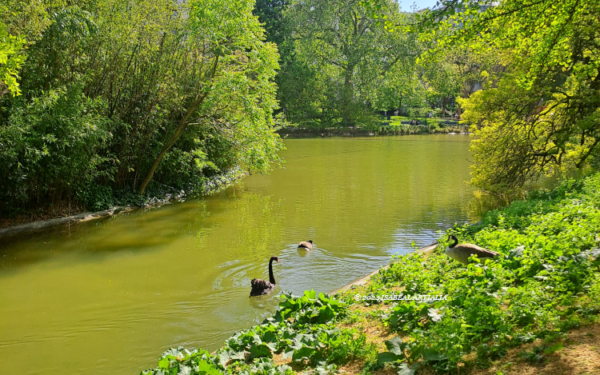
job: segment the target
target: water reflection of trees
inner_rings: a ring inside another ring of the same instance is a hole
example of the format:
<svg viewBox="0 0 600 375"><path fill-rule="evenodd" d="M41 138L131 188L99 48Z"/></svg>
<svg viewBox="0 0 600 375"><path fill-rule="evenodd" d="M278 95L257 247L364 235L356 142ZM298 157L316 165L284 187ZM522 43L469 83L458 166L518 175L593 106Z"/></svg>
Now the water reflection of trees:
<svg viewBox="0 0 600 375"><path fill-rule="evenodd" d="M457 221L470 221L477 216L478 207L470 204L473 197L473 190L463 183L469 178L468 145L462 140L455 140L448 138L417 138L404 137L372 140L294 140L287 143L288 153L295 156L288 159L287 170L274 172L270 177L246 180L247 189L273 192L274 199L282 199L287 210L282 224L291 232L296 232L300 239L304 239L306 231L314 230L318 245L342 253L350 253L360 251L357 245L371 244L373 255L383 255L380 249L386 248L394 239L393 234L400 228L436 231ZM285 172L295 170L293 177Z"/></svg>
<svg viewBox="0 0 600 375"><path fill-rule="evenodd" d="M215 196L176 204L144 212L139 212L100 222L77 225L69 237L59 231L32 237L3 246L0 250L9 255L9 265L5 259L4 268L15 268L70 252L84 253L91 262L124 251L143 253L163 249L182 240L190 251L210 254L210 261L219 264L235 258L261 265L265 259L301 240L314 239L319 246L341 258L357 254L376 257L388 256L390 248L415 241L427 241L435 233L457 222L478 221L480 213L497 204L491 197L474 195L473 190L464 183L469 177L468 138L426 136L354 140L340 139L310 140L294 140L288 142L286 170L276 170L269 176L252 176L234 187Z"/></svg>
<svg viewBox="0 0 600 375"><path fill-rule="evenodd" d="M232 259L256 260L260 261L270 256L273 251L283 247L283 238L284 226L282 220L285 213L283 202L275 200L271 197L245 191L238 187L230 190L219 196L216 200L227 204L227 210L204 219L196 229L196 245L198 249L208 248L224 252ZM215 202L210 201L209 208L215 206Z"/></svg>

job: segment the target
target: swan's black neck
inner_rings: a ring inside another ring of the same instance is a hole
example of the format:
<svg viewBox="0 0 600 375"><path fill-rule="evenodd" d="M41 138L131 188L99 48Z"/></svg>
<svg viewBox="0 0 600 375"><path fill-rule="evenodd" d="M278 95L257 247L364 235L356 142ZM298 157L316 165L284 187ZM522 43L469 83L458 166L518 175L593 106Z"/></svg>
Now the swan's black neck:
<svg viewBox="0 0 600 375"><path fill-rule="evenodd" d="M269 280L271 284L275 285L276 283L275 279L273 274L272 263L274 259L275 258L271 258L269 262Z"/></svg>
<svg viewBox="0 0 600 375"><path fill-rule="evenodd" d="M458 244L458 240L456 236L452 235L451 235L448 237L454 241L455 242L451 244L450 243L449 248L453 248Z"/></svg>

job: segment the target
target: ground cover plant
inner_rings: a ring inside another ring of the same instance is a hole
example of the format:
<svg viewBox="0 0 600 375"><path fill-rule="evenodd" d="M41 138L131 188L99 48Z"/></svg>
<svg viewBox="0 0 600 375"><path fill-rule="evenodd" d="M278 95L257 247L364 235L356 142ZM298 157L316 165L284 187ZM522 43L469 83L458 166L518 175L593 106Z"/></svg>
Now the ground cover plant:
<svg viewBox="0 0 600 375"><path fill-rule="evenodd" d="M277 313L256 326L236 333L226 340L225 345L213 354L204 351L192 350L181 348L169 350L163 354L156 369L142 372L142 375L209 374L229 373L242 374L291 374L299 370L308 369L317 373L331 373L341 364L359 358L363 359L376 356L374 345L366 343L366 336L353 329L335 326L348 314L348 304L329 296L311 291L306 291L303 296L282 295ZM274 360L276 355L287 364L277 364Z"/></svg>
<svg viewBox="0 0 600 375"><path fill-rule="evenodd" d="M435 301L371 301L355 302L368 305L381 304L378 319L401 337L402 351L395 361L429 366L441 373L453 372L462 367L487 366L493 360L500 358L508 349L539 338L551 341L566 331L598 318L600 310L600 247L600 174L578 181L567 181L551 192L533 192L528 201L516 201L506 208L489 212L478 225L453 226L440 237L438 250L431 255L419 254L397 257L390 266L373 277L371 284L361 292L381 298L394 292L412 296L423 295L446 295L447 299ZM447 246L447 234L455 234L464 242L474 243L499 252L504 255L484 264L474 263L464 266L448 258L441 250ZM541 360L543 355L559 348L549 345L528 354L528 361ZM349 301L355 291L347 295Z"/></svg>
<svg viewBox="0 0 600 375"><path fill-rule="evenodd" d="M335 373L342 370L351 373L395 372L405 375L419 373L465 373L477 367L487 368L511 349L541 339L543 344L524 351L520 357L525 364L539 364L549 355L564 348L560 340L567 331L600 320L600 173L584 179L566 181L554 190L533 192L527 201L516 201L504 209L491 211L476 225L455 226L440 234L439 247L431 254L417 253L394 257L390 266L381 270L366 284L333 297L308 291L302 296L282 295L277 313L259 325L236 333L214 354L198 350L173 349L164 353L157 369L145 371L142 375L235 373L286 374L297 372ZM464 266L443 254L448 234L455 234L464 242L475 243L503 254L483 264L474 262ZM390 300L388 296L401 294L405 296L442 295L447 298L435 300ZM356 294L375 297L369 300L355 300Z"/></svg>

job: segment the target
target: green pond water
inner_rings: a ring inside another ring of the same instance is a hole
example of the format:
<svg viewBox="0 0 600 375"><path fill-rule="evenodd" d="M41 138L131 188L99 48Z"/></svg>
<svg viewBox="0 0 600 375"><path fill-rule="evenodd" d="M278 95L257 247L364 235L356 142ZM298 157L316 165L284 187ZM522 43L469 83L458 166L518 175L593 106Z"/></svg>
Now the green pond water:
<svg viewBox="0 0 600 375"><path fill-rule="evenodd" d="M220 194L102 220L57 228L48 232L0 239L0 374L138 374L141 370L155 366L162 351L180 345L216 350L232 332L253 325L275 311L277 293L284 289L299 294L308 289L329 292L369 273L389 261L391 255L412 252L411 241L422 247L437 239L437 232L454 224L477 221L486 206L464 182L469 179L468 135L428 135L422 136L285 140L287 150L280 153L288 162L268 175L250 176ZM277 255L281 261L273 267L278 287L272 296L248 299L251 278L268 278L267 259ZM318 246L309 254L296 250L297 242L312 239Z"/></svg>

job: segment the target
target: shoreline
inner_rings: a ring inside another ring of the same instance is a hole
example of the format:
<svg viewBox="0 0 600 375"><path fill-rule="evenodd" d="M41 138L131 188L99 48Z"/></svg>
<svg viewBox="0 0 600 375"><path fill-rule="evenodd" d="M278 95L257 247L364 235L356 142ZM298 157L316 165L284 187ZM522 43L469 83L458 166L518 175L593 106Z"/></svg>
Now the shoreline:
<svg viewBox="0 0 600 375"><path fill-rule="evenodd" d="M351 289L352 287L365 285L372 276L376 274L382 270L389 268L391 263L383 266L365 276L359 278L353 281L352 282L334 290L327 294L332 295L344 292ZM418 253L423 253L427 255L431 254L436 249L438 245L437 241L420 248L413 252L406 255Z"/></svg>
<svg viewBox="0 0 600 375"><path fill-rule="evenodd" d="M131 212L140 209L140 207L124 207L118 206L107 210L96 212L86 212L70 216L51 219L34 221L29 223L15 225L0 229L0 238L6 236L15 235L27 232L37 231L50 228L64 224L73 224L90 221L107 217L115 216L122 213Z"/></svg>
<svg viewBox="0 0 600 375"><path fill-rule="evenodd" d="M20 224L8 226L0 229L0 238L19 235L26 233L33 233L67 224L70 225L116 216L124 213L131 213L143 209L147 209L158 208L164 205L195 198L212 195L222 191L235 183L247 175L245 172L235 171L233 173L217 176L207 182L202 192L193 193L168 194L162 198L155 196L149 197L142 206L116 206L103 211L93 212L83 212L73 215L48 219L36 220Z"/></svg>
<svg viewBox="0 0 600 375"><path fill-rule="evenodd" d="M411 135L452 134L468 134L469 125L451 125L433 130L431 130L425 125L412 125L413 130L405 133L401 130L394 130L389 126L382 126L376 129L350 128L317 129L295 128L284 128L276 131L282 139L324 138L339 137L365 137L388 136Z"/></svg>

